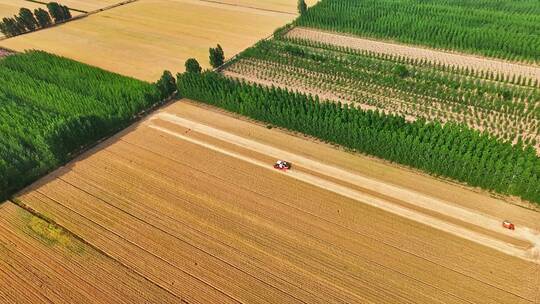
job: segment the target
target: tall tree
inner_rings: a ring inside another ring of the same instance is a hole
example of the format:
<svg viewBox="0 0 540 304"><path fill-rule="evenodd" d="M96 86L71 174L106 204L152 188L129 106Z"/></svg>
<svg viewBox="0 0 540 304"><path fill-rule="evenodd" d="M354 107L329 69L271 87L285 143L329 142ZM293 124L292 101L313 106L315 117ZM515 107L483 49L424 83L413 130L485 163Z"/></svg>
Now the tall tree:
<svg viewBox="0 0 540 304"><path fill-rule="evenodd" d="M47 7L51 17L53 18L55 23L61 22L66 20L66 13L64 7L59 4L55 2L51 2L47 4Z"/></svg>
<svg viewBox="0 0 540 304"><path fill-rule="evenodd" d="M216 48L210 48L209 50L210 56L209 56L211 67L216 68L220 66L224 63L224 52L219 43Z"/></svg>
<svg viewBox="0 0 540 304"><path fill-rule="evenodd" d="M64 20L68 20L72 18L71 12L70 11L68 7L64 5L59 6L61 7L62 13L64 17Z"/></svg>
<svg viewBox="0 0 540 304"><path fill-rule="evenodd" d="M47 11L41 8L39 8L34 10L34 14L40 27L42 28L50 26L52 23L51 17Z"/></svg>
<svg viewBox="0 0 540 304"><path fill-rule="evenodd" d="M298 6L297 4L299 14L302 15L307 11L307 5L305 1L303 0L298 0Z"/></svg>
<svg viewBox="0 0 540 304"><path fill-rule="evenodd" d="M19 30L18 29L18 34L21 34L26 32L30 30L26 27L24 20L18 15L14 15L13 19L14 18L16 22L16 26L17 26Z"/></svg>
<svg viewBox="0 0 540 304"><path fill-rule="evenodd" d="M12 18L4 17L2 20L2 24L0 28L4 34L5 35L9 37L15 36L24 33L26 30L25 26L20 22L19 23L20 17L16 16Z"/></svg>
<svg viewBox="0 0 540 304"><path fill-rule="evenodd" d="M157 81L156 85L159 90L161 94L162 99L164 99L170 97L176 90L176 80L173 76L171 72L167 70L165 70L162 75L160 79Z"/></svg>
<svg viewBox="0 0 540 304"><path fill-rule="evenodd" d="M196 59L192 58L190 58L185 62L185 66L186 72L191 73L199 73L203 70L202 69L200 65Z"/></svg>
<svg viewBox="0 0 540 304"><path fill-rule="evenodd" d="M34 30L38 27L38 23L32 11L26 8L21 8L19 12L19 15L20 19L24 25L29 31L33 31Z"/></svg>

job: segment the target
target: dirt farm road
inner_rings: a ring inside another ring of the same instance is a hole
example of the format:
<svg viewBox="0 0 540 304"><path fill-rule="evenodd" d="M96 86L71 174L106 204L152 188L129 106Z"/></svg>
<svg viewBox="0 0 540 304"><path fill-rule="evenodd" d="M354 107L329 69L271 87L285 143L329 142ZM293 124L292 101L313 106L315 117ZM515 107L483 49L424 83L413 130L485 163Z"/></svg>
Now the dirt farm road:
<svg viewBox="0 0 540 304"><path fill-rule="evenodd" d="M502 228L500 219L490 217L417 192L391 185L372 179L289 152L239 136L196 122L169 113L163 112L152 117L149 121L149 127L190 142L255 165L273 170L268 163L233 152L160 126L153 123L158 119L181 126L191 130L252 151L270 156L277 159L282 158L292 162L297 167L305 168L323 176L371 189L386 196L395 198L429 211L441 213L472 225L512 238L522 241L527 244L518 246L509 242L451 223L416 210L412 210L395 204L391 202L311 174L295 170L284 173L291 177L381 209L455 235L513 256L532 262L540 263L539 255L540 251L540 233L528 227L520 227L515 231L506 230Z"/></svg>

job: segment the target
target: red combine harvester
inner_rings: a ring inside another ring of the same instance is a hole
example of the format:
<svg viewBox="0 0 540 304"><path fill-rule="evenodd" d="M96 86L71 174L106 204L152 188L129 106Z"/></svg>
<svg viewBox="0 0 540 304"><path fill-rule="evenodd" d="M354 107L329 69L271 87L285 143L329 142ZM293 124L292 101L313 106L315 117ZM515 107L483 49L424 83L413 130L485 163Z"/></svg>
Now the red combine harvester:
<svg viewBox="0 0 540 304"><path fill-rule="evenodd" d="M274 168L279 170L286 171L290 169L291 169L292 165L289 162L281 160L279 160L274 164Z"/></svg>
<svg viewBox="0 0 540 304"><path fill-rule="evenodd" d="M503 227L511 230L515 230L515 225L509 221L508 220L504 220L502 224Z"/></svg>

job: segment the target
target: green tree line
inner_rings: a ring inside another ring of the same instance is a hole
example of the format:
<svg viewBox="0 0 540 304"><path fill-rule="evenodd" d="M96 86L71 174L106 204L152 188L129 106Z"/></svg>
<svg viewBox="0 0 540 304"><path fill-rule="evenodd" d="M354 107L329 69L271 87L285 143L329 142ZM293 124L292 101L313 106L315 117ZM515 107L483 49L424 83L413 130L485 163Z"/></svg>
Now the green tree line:
<svg viewBox="0 0 540 304"><path fill-rule="evenodd" d="M293 86L298 84L315 88L321 88L330 93L338 94L340 90L347 92L349 101L385 108L387 97L397 100L417 117L442 121L461 119L461 121L480 126L495 136L509 140L522 140L528 144L536 145L539 128L530 127L540 121L540 87L538 81L531 78L502 75L484 71L480 72L454 66L430 63L422 60L375 53L319 43L302 39L289 39L284 36L271 40L264 40L240 54L239 59L230 69L238 73L256 73L261 80L279 82Z"/></svg>
<svg viewBox="0 0 540 304"><path fill-rule="evenodd" d="M451 124L428 123L422 120L408 122L402 117L382 114L376 111L365 111L361 109L327 101L322 102L316 97L273 87L265 87L228 78L213 72L179 74L177 82L179 92L182 96L216 106L261 121L316 137L357 151L416 168L437 176L443 176L500 193L514 195L533 202L540 203L540 159L530 146L512 145L461 125Z"/></svg>
<svg viewBox="0 0 540 304"><path fill-rule="evenodd" d="M395 40L406 43L427 45L431 47L456 50L512 60L540 63L540 6L538 0L508 0L504 1L484 0L421 0L322 0L307 11L295 22L299 25L377 38Z"/></svg>
<svg viewBox="0 0 540 304"><path fill-rule="evenodd" d="M38 51L32 51L22 54L12 55L0 60L0 201L6 198L14 192L73 157L76 152L98 140L128 125L137 115L171 94L176 88L173 77L168 72L156 85L115 74L64 58ZM173 82L172 89L170 83L170 77Z"/></svg>
<svg viewBox="0 0 540 304"><path fill-rule="evenodd" d="M4 17L0 22L0 30L5 36L10 37L33 31L37 29L48 27L54 23L56 23L68 20L72 18L71 12L67 6L61 5L55 2L49 2L47 6L48 11L41 8L35 9L33 12L29 9L25 8L21 8L18 15L11 17Z"/></svg>

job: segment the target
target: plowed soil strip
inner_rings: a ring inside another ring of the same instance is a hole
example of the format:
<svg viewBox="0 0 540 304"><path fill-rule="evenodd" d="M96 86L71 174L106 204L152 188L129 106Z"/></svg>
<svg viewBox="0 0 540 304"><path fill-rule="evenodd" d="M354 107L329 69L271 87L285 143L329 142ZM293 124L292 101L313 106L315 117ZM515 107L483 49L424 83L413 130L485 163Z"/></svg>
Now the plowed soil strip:
<svg viewBox="0 0 540 304"><path fill-rule="evenodd" d="M540 80L540 67L536 66L513 63L500 60L490 59L477 56L453 53L400 44L367 39L335 33L300 27L296 27L287 34L287 37L303 39L319 42L336 46L341 46L353 49L370 51L378 53L396 55L416 59L426 59L433 62L461 67L466 67L481 71L492 71L499 74L520 76Z"/></svg>

